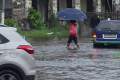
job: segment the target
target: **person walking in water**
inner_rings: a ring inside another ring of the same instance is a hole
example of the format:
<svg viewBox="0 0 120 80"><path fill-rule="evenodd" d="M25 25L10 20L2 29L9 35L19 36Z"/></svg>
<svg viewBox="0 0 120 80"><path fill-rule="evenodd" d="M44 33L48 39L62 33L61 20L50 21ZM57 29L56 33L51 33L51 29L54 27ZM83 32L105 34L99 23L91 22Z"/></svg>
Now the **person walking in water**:
<svg viewBox="0 0 120 80"><path fill-rule="evenodd" d="M96 26L99 24L100 20L101 19L99 19L97 14L93 14L95 15L91 18L90 24L90 28L92 28L92 34L93 36Z"/></svg>
<svg viewBox="0 0 120 80"><path fill-rule="evenodd" d="M72 42L72 39L78 48L79 48L79 45L77 41L77 35L76 36L70 36L69 34L69 37L67 47L69 47L71 42ZM70 28L72 24L73 26L74 24L75 31L76 29L76 34L77 34L78 28L77 24L75 24L76 22L76 20L70 20Z"/></svg>

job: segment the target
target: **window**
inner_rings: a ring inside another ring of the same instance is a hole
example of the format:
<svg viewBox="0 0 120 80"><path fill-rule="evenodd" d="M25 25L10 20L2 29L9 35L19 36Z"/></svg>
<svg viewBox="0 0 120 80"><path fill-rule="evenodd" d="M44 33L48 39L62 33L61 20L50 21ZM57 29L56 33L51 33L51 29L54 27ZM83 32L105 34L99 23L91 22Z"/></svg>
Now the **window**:
<svg viewBox="0 0 120 80"><path fill-rule="evenodd" d="M37 12L37 0L32 0L32 6Z"/></svg>
<svg viewBox="0 0 120 80"><path fill-rule="evenodd" d="M93 12L93 0L87 0L87 12Z"/></svg>
<svg viewBox="0 0 120 80"><path fill-rule="evenodd" d="M6 0L5 3L5 9L12 9L12 0Z"/></svg>
<svg viewBox="0 0 120 80"><path fill-rule="evenodd" d="M0 44L2 44L2 37L0 35Z"/></svg>
<svg viewBox="0 0 120 80"><path fill-rule="evenodd" d="M67 0L67 8L72 8L72 0Z"/></svg>
<svg viewBox="0 0 120 80"><path fill-rule="evenodd" d="M0 35L0 44L3 44L8 42L10 41L1 34Z"/></svg>
<svg viewBox="0 0 120 80"><path fill-rule="evenodd" d="M98 28L98 29L107 30L120 30L120 23L118 22L102 22Z"/></svg>

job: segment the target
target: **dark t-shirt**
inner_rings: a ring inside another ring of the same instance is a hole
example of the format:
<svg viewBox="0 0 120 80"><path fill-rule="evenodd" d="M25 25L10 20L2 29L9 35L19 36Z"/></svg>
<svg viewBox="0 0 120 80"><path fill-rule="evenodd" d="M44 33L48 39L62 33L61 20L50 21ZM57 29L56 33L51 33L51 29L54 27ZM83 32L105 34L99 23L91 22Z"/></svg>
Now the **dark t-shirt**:
<svg viewBox="0 0 120 80"><path fill-rule="evenodd" d="M99 18L92 17L90 22L90 26L93 28L94 28L99 24L100 20Z"/></svg>

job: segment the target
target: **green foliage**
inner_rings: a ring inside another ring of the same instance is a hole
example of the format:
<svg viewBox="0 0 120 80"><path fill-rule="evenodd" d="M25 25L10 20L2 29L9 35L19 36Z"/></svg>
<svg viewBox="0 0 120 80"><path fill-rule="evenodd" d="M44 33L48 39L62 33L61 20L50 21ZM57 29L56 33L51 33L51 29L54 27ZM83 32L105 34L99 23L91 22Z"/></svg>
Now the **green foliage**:
<svg viewBox="0 0 120 80"><path fill-rule="evenodd" d="M27 37L36 39L44 37L48 37L59 36L68 36L68 30L67 30L63 28L60 30L57 28L48 29L44 28L40 30L36 29L37 30L28 31L24 31L26 32L21 31L20 27L17 27L18 34L19 32L21 35L25 35ZM53 34L48 34L46 33L50 33L53 32Z"/></svg>
<svg viewBox="0 0 120 80"><path fill-rule="evenodd" d="M32 27L33 26L37 29L29 31L25 31L24 33L21 33L20 29L18 27L18 32L21 34L26 36L27 37L36 39L44 37L48 37L53 36L51 37L56 36L68 36L68 31L70 30L66 30L65 26L60 26L59 23L59 17L58 19L53 11L50 19L50 23L49 21L50 25L50 29L47 29L46 26L48 24L44 24L41 19L42 19L42 16L38 13L32 8L29 8L29 11L28 20L32 23ZM53 32L53 34L47 34L50 33Z"/></svg>
<svg viewBox="0 0 120 80"><path fill-rule="evenodd" d="M47 29L46 28L45 26L47 25L43 24L42 23L41 30Z"/></svg>
<svg viewBox="0 0 120 80"><path fill-rule="evenodd" d="M9 18L8 17L5 13L5 19Z"/></svg>
<svg viewBox="0 0 120 80"><path fill-rule="evenodd" d="M46 26L42 21L42 15L38 13L37 13L35 9L34 10L32 6L31 8L29 8L28 20L32 23L32 27L33 26L37 29L42 29L39 27L45 27Z"/></svg>
<svg viewBox="0 0 120 80"><path fill-rule="evenodd" d="M59 24L59 18L57 18L53 10L52 13L50 20L50 28L60 27Z"/></svg>
<svg viewBox="0 0 120 80"><path fill-rule="evenodd" d="M63 26L59 25L59 18L57 18L53 10L52 13L50 20L50 28L51 32L54 32L54 36L68 36L68 29L67 31L65 26Z"/></svg>
<svg viewBox="0 0 120 80"><path fill-rule="evenodd" d="M28 37L34 37L38 38L43 37L47 35L48 32L49 34L50 30L49 29L45 29L41 30L36 29L34 30L30 31L32 32L27 31L23 33L25 34L21 34L24 35Z"/></svg>
<svg viewBox="0 0 120 80"><path fill-rule="evenodd" d="M67 25L71 24L70 23L70 21L68 20L66 20Z"/></svg>
<svg viewBox="0 0 120 80"><path fill-rule="evenodd" d="M23 32L20 27L15 27L17 28L17 32L21 34L22 36Z"/></svg>
<svg viewBox="0 0 120 80"><path fill-rule="evenodd" d="M115 57L120 57L120 52L118 52L118 53L113 56Z"/></svg>
<svg viewBox="0 0 120 80"><path fill-rule="evenodd" d="M52 33L53 32L54 32L54 36L68 36L69 30L66 30L65 27L58 27L50 29Z"/></svg>
<svg viewBox="0 0 120 80"><path fill-rule="evenodd" d="M6 19L5 20L5 25L12 27L14 27L15 24L17 24L17 21L13 19L8 19L10 18Z"/></svg>

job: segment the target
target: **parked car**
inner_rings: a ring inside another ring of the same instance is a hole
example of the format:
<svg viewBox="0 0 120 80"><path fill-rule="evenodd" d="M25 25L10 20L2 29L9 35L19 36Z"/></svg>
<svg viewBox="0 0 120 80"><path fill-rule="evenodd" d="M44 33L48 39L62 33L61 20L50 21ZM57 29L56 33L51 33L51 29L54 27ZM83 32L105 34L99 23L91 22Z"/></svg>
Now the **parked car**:
<svg viewBox="0 0 120 80"><path fill-rule="evenodd" d="M29 43L24 39L23 38L18 32L17 34L17 29L12 27L8 27L8 26L6 27L2 25L0 25L0 80L34 80L35 78L36 71L35 66L34 54L34 50L31 44Z"/></svg>
<svg viewBox="0 0 120 80"><path fill-rule="evenodd" d="M120 43L120 20L104 20L100 22L96 28L94 33L93 36L93 46L96 47L100 46L101 45L119 45Z"/></svg>

